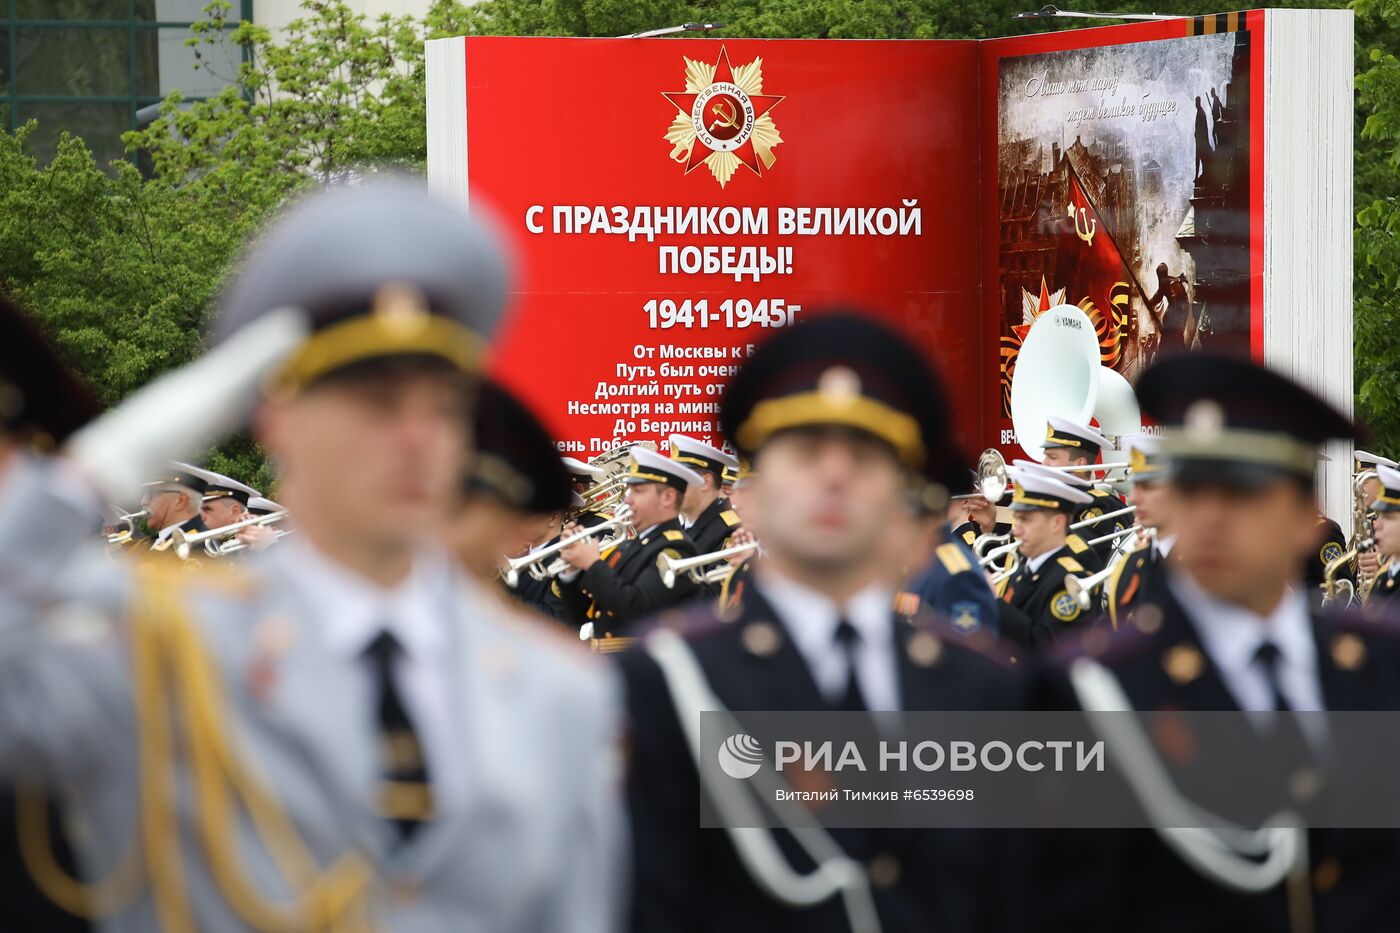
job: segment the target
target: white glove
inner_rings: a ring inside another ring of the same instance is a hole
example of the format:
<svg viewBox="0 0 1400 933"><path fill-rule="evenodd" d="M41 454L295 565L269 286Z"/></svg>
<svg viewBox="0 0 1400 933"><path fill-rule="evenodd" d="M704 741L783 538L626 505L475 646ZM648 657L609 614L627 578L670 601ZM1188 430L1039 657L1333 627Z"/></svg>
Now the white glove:
<svg viewBox="0 0 1400 933"><path fill-rule="evenodd" d="M238 425L251 411L264 379L303 342L309 328L303 311L289 307L269 312L246 326L206 354L144 386L113 409L80 430L66 443L66 453L87 479L109 501L125 501L138 486L168 468L169 461L190 456Z"/></svg>

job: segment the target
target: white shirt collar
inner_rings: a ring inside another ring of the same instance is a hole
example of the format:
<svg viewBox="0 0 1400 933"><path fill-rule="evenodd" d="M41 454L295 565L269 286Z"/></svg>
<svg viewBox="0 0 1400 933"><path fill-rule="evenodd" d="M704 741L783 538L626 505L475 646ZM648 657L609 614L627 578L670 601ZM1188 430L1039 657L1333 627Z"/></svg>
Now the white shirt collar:
<svg viewBox="0 0 1400 933"><path fill-rule="evenodd" d="M1029 558L1025 561L1028 571L1033 574L1038 573L1041 567L1053 556L1063 549L1063 544L1060 547L1049 550L1033 558Z"/></svg>
<svg viewBox="0 0 1400 933"><path fill-rule="evenodd" d="M1267 619L1243 607L1211 597L1185 570L1170 575L1170 587L1190 619L1206 651L1218 669L1241 709L1249 711L1272 711L1272 695L1266 674L1254 657L1263 641L1271 641L1279 648L1279 686L1294 711L1321 710L1324 706L1317 669L1316 647L1305 596L1297 589L1289 589Z"/></svg>
<svg viewBox="0 0 1400 933"><path fill-rule="evenodd" d="M873 583L855 594L841 607L829 597L782 575L770 566L764 566L756 583L806 662L819 688L828 701L836 701L845 693L849 675L845 650L835 641L837 623L844 617L860 635L856 649L857 677L868 708L872 710L899 710L899 686L893 615L894 589L882 583Z"/></svg>
<svg viewBox="0 0 1400 933"><path fill-rule="evenodd" d="M1400 573L1400 561L1392 560L1387 572L1393 577Z"/></svg>
<svg viewBox="0 0 1400 933"><path fill-rule="evenodd" d="M1154 538L1154 546L1159 554L1164 558L1169 556L1176 539L1176 534L1161 536Z"/></svg>
<svg viewBox="0 0 1400 933"><path fill-rule="evenodd" d="M303 592L329 648L338 656L352 658L360 656L382 629L389 628L408 654L420 661L430 661L445 645L448 633L442 629L443 615L435 609L434 593L451 575L445 555L425 550L416 554L409 575L392 589L379 586L324 555L301 536L294 536L278 547L278 560L289 566L291 578Z"/></svg>

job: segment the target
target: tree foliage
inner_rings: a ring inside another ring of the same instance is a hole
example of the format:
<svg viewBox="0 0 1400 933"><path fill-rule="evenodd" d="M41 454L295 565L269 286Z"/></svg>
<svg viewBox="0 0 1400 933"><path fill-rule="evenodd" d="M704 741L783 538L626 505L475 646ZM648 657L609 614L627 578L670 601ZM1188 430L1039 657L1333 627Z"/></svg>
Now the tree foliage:
<svg viewBox="0 0 1400 933"><path fill-rule="evenodd" d="M977 38L1076 26L1084 21L1011 19L1034 4L1009 0L487 0L436 0L423 20L386 15L370 20L351 12L342 0L302 0L302 16L280 33L234 19L228 0L213 0L194 30L201 65L231 82L216 98L191 102L171 93L154 122L124 140L151 170L144 175L129 161L98 166L81 139L63 136L51 163L40 165L30 153L33 124L0 136L0 284L41 318L64 352L109 403L201 350L203 324L239 248L273 210L300 186L385 167L420 171L427 155L423 40L461 34L613 36L690 21L721 22L730 36L852 38ZM1356 152L1356 373L1358 412L1377 429L1382 450L1400 453L1400 348L1392 297L1400 280L1400 0L1356 0L1358 93ZM211 465L266 484L269 478L254 446L241 437L212 454ZM1106 4L1117 12L1202 12L1193 4L1134 2ZM1336 5L1294 1L1284 6Z"/></svg>

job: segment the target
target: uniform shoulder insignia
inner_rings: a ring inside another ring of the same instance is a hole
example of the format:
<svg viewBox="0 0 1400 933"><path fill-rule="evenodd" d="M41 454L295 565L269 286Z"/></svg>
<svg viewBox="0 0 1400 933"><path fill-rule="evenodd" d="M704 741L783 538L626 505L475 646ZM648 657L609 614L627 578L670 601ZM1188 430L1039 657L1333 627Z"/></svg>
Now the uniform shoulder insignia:
<svg viewBox="0 0 1400 933"><path fill-rule="evenodd" d="M685 537L685 533L683 531L676 529L664 531L663 535L666 540L675 541L681 540Z"/></svg>
<svg viewBox="0 0 1400 933"><path fill-rule="evenodd" d="M971 565L962 549L954 543L949 543L939 546L934 552L949 574L955 574L971 570Z"/></svg>
<svg viewBox="0 0 1400 933"><path fill-rule="evenodd" d="M1082 537L1076 534L1071 534L1066 539L1066 543L1075 554L1083 553L1089 550L1089 547Z"/></svg>
<svg viewBox="0 0 1400 933"><path fill-rule="evenodd" d="M1112 494L1107 491L1097 487L1089 489L1089 494L1097 498L1101 498L1110 497Z"/></svg>
<svg viewBox="0 0 1400 933"><path fill-rule="evenodd" d="M962 533L962 538L966 544L970 547L974 544L976 537L975 533L971 530L967 530Z"/></svg>
<svg viewBox="0 0 1400 933"><path fill-rule="evenodd" d="M1085 571L1083 567L1076 559L1066 556L1057 559L1057 563L1067 571L1071 573L1081 573Z"/></svg>
<svg viewBox="0 0 1400 933"><path fill-rule="evenodd" d="M1319 553L1319 558L1324 565L1329 564L1342 556L1344 552L1341 544L1333 541L1329 541L1323 545Z"/></svg>
<svg viewBox="0 0 1400 933"><path fill-rule="evenodd" d="M1085 509L1079 513L1079 521L1097 518L1101 517L1104 513L1102 509L1096 506Z"/></svg>
<svg viewBox="0 0 1400 933"><path fill-rule="evenodd" d="M562 598L562 591L558 579L551 581L551 593L557 598Z"/></svg>
<svg viewBox="0 0 1400 933"><path fill-rule="evenodd" d="M735 527L741 523L740 516L732 509L721 512L720 517L728 527Z"/></svg>
<svg viewBox="0 0 1400 933"><path fill-rule="evenodd" d="M1082 614L1083 610L1078 601L1065 590L1059 590L1051 600L1049 606L1051 614L1058 620L1064 622L1073 622Z"/></svg>

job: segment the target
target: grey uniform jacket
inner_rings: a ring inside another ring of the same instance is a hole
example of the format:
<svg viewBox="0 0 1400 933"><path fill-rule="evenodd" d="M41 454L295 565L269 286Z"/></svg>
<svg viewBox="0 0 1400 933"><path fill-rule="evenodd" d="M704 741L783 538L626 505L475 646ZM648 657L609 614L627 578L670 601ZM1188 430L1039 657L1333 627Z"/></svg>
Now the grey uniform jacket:
<svg viewBox="0 0 1400 933"><path fill-rule="evenodd" d="M272 549L233 572L189 574L182 599L216 676L224 733L237 761L277 798L308 855L321 870L353 851L369 871L367 923L354 929L612 932L619 927L625 859L616 754L617 692L608 669L522 622L478 583L444 572L437 596L459 675L451 686L454 727L466 762L464 785L443 796L458 802L399 847L372 806L379 779L377 728L369 704L347 704L355 671L324 646ZM133 683L132 601L140 587L133 565L87 550L94 517L66 488L52 463L20 459L0 479L0 768L7 774L35 776L64 796L83 872L90 881L105 876L133 843L145 858L142 792L167 771L177 792L175 864L193 928L203 931L258 929L211 859L197 789L187 755L165 769L143 764ZM270 849L261 843L245 806L236 806L233 830L217 841L263 901L285 906L293 894ZM149 931L163 928L150 884L141 884L133 902L102 922L103 931ZM178 748L182 724L173 716L171 730Z"/></svg>

